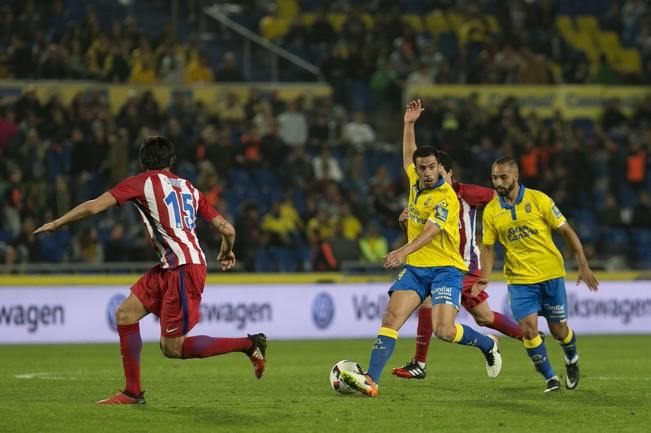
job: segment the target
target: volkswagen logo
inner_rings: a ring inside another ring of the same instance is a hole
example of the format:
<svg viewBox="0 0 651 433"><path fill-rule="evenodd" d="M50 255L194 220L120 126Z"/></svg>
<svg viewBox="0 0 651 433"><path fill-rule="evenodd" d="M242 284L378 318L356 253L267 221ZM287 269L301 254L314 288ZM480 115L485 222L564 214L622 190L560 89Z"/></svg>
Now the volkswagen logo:
<svg viewBox="0 0 651 433"><path fill-rule="evenodd" d="M322 329L326 329L331 324L335 314L335 306L334 301L331 295L321 291L315 298L312 304L312 318L317 328Z"/></svg>
<svg viewBox="0 0 651 433"><path fill-rule="evenodd" d="M115 317L115 313L119 305L127 298L122 294L115 294L109 301L106 312L107 316L108 325L113 331L117 332L117 325Z"/></svg>

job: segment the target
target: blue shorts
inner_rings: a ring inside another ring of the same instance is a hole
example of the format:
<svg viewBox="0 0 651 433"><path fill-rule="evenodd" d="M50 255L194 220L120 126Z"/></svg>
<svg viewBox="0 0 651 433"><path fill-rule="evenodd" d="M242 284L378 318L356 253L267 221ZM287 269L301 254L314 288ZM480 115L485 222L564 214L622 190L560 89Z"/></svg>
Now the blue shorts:
<svg viewBox="0 0 651 433"><path fill-rule="evenodd" d="M420 297L421 301L431 295L433 305L440 304L447 304L452 305L459 311L461 297L463 273L456 268L451 266L437 267L417 267L406 265L404 269L399 273L397 278L389 290L389 296L395 291L410 290L416 291Z"/></svg>
<svg viewBox="0 0 651 433"><path fill-rule="evenodd" d="M564 278L557 278L533 284L509 284L508 287L509 300L514 318L518 321L531 314L540 314L550 321L559 323L567 321L567 302Z"/></svg>

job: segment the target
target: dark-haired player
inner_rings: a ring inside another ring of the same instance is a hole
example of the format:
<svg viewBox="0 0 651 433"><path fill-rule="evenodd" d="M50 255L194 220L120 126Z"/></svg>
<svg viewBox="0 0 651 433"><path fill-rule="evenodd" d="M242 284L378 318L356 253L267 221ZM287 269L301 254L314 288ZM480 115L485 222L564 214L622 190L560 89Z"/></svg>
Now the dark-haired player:
<svg viewBox="0 0 651 433"><path fill-rule="evenodd" d="M502 157L494 162L491 169L491 179L498 196L486 205L483 216L483 236L481 250L481 267L482 277L473 288L476 293L485 289L491 275L494 261L493 246L497 240L504 246L505 254L504 274L508 284L508 292L512 312L523 332L523 343L530 358L546 381L545 393L560 390L560 381L549 361L545 345L538 333L538 315L542 314L547 320L551 334L559 341L564 352L566 369L565 384L567 389L575 389L579 382L580 376L578 361L579 357L576 347L576 336L567 323L567 303L564 277L565 273L563 257L552 240L552 228L561 235L574 254L578 267L578 282L584 281L592 292L598 290L598 282L589 266L580 240L552 199L543 192L527 188L518 182L519 172L517 164L512 157Z"/></svg>
<svg viewBox="0 0 651 433"><path fill-rule="evenodd" d="M367 374L343 371L340 378L347 384L370 397L377 396L379 378L395 347L399 330L413 311L426 298L431 296L433 329L436 336L443 340L459 344L475 346L484 353L488 377L495 377L500 373L502 362L496 339L479 333L468 326L455 323L455 318L460 305L462 278L467 268L459 252L459 202L454 189L439 176L438 152L433 147L416 147L414 125L423 110L419 101L412 101L407 105L404 117L403 150L403 167L410 181L408 232L408 243L384 257L384 268L397 268L406 264L389 290L390 296L378 335L373 346Z"/></svg>
<svg viewBox="0 0 651 433"><path fill-rule="evenodd" d="M203 195L188 181L174 175L170 170L175 158L174 145L165 137L153 136L144 140L138 153L142 173L125 179L95 199L80 204L61 217L38 228L34 233L52 232L68 224L97 214L117 204L121 206L131 200L141 215L153 246L160 257L160 263L145 274L131 289L131 293L116 310L116 318L126 384L124 389L111 397L97 402L99 404L145 404L140 379L140 359L142 343L138 321L151 312L159 317L161 332L160 347L165 356L171 358L202 358L233 352L242 352L247 354L254 367L256 377L260 378L264 371L267 340L263 333L240 338L216 338L202 335L189 337L185 335L199 322L200 304L206 276L206 260L195 233L196 218L200 217L222 235L221 249L218 257L222 270L232 269L236 262L233 247L236 230L216 210L208 205Z"/></svg>
<svg viewBox="0 0 651 433"><path fill-rule="evenodd" d="M460 252L465 262L468 266L468 271L463 278L461 304L471 314L478 325L491 328L511 337L522 340L522 333L518 325L504 315L492 310L486 301L488 294L485 290L475 295L471 293L473 285L481 278L479 258L479 250L476 243L476 216L478 208L483 206L492 200L495 194L494 190L479 185L459 183L454 176L452 165L452 158L445 152L439 151L439 165L441 177L454 188L460 203ZM393 374L406 379L420 379L425 378L427 357L432 335L432 304L429 297L419 306L415 357L411 361L402 367L392 369ZM400 217L401 224L406 224L406 209Z"/></svg>

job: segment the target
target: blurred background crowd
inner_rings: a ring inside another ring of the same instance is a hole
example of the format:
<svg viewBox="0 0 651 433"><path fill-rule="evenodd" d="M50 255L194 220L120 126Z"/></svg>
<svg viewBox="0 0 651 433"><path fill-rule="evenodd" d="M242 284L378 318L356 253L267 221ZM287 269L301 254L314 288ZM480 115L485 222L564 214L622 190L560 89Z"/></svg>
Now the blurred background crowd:
<svg viewBox="0 0 651 433"><path fill-rule="evenodd" d="M0 260L8 265L73 262L88 263L147 261L155 258L134 209L114 209L92 220L37 238L30 234L36 226L99 194L137 170L137 150L142 138L156 133L170 137L178 150L174 172L192 181L238 229L237 251L242 271L282 271L336 270L377 264L389 250L404 241L396 220L406 201L407 187L402 172L400 145L405 85L457 84L638 84L651 84L651 8L648 1L564 1L542 0L477 1L337 1L324 3L310 0L247 1L232 6L232 20L321 68L320 78L332 86L332 96L282 98L279 93L252 86L247 94L225 91L214 104L206 104L177 91L169 104L162 105L146 87L137 87L116 111L102 92L83 91L69 103L56 96L43 98L27 85L19 95L0 93ZM618 97L608 101L597 118L565 118L559 111L549 117L535 112L524 115L516 98L507 98L497 107L481 104L476 94L461 98L428 98L416 131L419 145L432 144L453 155L456 175L461 181L489 185L490 161L506 153L519 159L523 184L546 191L570 219L584 242L587 254L598 266L643 268L651 266L651 95L631 111L625 111ZM224 2L190 1L177 3L178 23L170 26L169 1L122 2L103 0L88 2L2 1L0 77L18 79L78 79L137 84L259 81L270 66L263 58L251 69L242 64L243 53L225 29L215 29L212 39L197 31L202 8L213 2L226 11ZM203 247L214 257L218 241L205 225L198 225ZM289 67L281 69L281 78L308 80L306 73Z"/></svg>

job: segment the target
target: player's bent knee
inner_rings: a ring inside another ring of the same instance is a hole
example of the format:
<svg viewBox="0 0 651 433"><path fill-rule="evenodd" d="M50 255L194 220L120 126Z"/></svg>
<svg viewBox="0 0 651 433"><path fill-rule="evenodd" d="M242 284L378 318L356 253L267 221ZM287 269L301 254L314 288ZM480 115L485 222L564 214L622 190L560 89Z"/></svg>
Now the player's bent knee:
<svg viewBox="0 0 651 433"><path fill-rule="evenodd" d="M437 338L446 341L452 341L456 334L456 327L447 325L438 325L434 327L433 332Z"/></svg>
<svg viewBox="0 0 651 433"><path fill-rule="evenodd" d="M174 341L168 341L161 341L160 347L162 352L165 357L179 359L183 357L182 350L182 344L178 344Z"/></svg>
<svg viewBox="0 0 651 433"><path fill-rule="evenodd" d="M476 324L480 326L484 326L484 327L492 324L492 321L488 320L486 317L482 316L476 316L478 317L474 317Z"/></svg>
<svg viewBox="0 0 651 433"><path fill-rule="evenodd" d="M527 340L532 340L539 336L539 333L537 329L527 328L522 330L523 332L523 338Z"/></svg>
<svg viewBox="0 0 651 433"><path fill-rule="evenodd" d="M134 323L136 323L132 321L132 316L127 309L122 306L124 305L121 305L116 309L115 314L116 323L119 325L128 325Z"/></svg>
<svg viewBox="0 0 651 433"><path fill-rule="evenodd" d="M387 310L384 315L382 322L382 327L385 327L393 329L398 329L397 325L400 319L398 315L393 312L389 310Z"/></svg>

